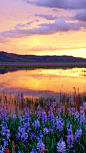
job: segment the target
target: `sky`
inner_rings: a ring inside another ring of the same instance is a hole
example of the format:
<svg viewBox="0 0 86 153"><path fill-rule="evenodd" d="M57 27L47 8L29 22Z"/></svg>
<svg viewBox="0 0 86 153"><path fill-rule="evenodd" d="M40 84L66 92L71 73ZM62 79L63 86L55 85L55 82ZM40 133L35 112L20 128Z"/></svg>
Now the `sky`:
<svg viewBox="0 0 86 153"><path fill-rule="evenodd" d="M86 58L86 0L4 0L0 0L0 51L4 51L10 53L33 55L65 55Z"/></svg>

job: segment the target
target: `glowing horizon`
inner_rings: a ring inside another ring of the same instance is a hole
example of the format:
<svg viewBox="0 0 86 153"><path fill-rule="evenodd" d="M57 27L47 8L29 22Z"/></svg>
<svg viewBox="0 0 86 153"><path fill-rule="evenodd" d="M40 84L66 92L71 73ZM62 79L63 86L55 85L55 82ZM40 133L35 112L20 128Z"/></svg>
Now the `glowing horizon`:
<svg viewBox="0 0 86 153"><path fill-rule="evenodd" d="M4 51L9 53L13 53L25 55L25 54L30 55L66 55L70 56L86 58L86 8L85 10L86 1L76 0L76 2L73 0L71 1L65 0L63 5L63 0L59 2L56 1L58 0L51 0L51 3L49 2L50 0L47 1L43 0L42 1L38 0L19 0L17 1L9 0L9 2L5 1L1 1L0 16L1 23L0 26L0 51Z"/></svg>

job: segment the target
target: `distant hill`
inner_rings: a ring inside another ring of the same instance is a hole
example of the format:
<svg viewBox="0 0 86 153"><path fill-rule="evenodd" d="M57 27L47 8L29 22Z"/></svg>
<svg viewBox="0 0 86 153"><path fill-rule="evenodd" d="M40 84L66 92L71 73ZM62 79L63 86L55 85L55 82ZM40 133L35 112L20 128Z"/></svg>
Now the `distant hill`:
<svg viewBox="0 0 86 153"><path fill-rule="evenodd" d="M66 55L62 56L43 56L29 55L21 55L9 53L2 51L0 51L0 62L85 62L86 64L86 59L82 58L79 58L71 56L64 56Z"/></svg>

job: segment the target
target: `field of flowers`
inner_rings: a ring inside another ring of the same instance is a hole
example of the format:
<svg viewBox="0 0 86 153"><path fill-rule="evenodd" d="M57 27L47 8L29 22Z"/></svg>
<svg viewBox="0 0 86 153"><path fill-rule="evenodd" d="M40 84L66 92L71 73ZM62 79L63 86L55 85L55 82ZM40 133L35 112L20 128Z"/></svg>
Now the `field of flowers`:
<svg viewBox="0 0 86 153"><path fill-rule="evenodd" d="M3 107L0 104L0 153L30 153L38 153L42 152L57 153L86 153L86 97L77 96L72 99L70 98L72 97L61 97L60 102L61 103L56 103L56 101L47 100L44 104L42 100L37 101L34 105L33 112L32 109L31 103L27 105L23 105L23 99L21 100L21 104L23 109L23 113L19 115L15 114L9 113L7 108ZM1 100L0 98L0 102L1 104ZM6 101L6 96L5 99Z"/></svg>

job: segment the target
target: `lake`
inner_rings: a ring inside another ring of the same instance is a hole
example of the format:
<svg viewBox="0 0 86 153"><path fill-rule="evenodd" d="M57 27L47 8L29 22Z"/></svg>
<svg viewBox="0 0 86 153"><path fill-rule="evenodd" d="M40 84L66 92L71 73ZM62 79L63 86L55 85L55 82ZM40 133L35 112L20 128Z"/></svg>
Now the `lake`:
<svg viewBox="0 0 86 153"><path fill-rule="evenodd" d="M0 73L0 92L3 93L10 93L16 95L22 93L27 97L46 97L44 98L50 97L54 97L54 98L58 97L58 96L60 92L64 94L70 94L70 95L74 94L75 90L73 89L76 89L76 92L79 93L83 93L85 92L86 80L86 68L72 68L64 69L60 68L56 69L45 69L39 68L37 69L24 69L13 71L15 70L8 71L7 73L0 71L1 75Z"/></svg>

